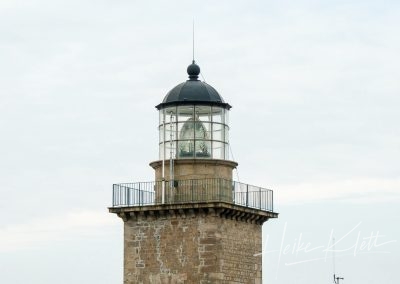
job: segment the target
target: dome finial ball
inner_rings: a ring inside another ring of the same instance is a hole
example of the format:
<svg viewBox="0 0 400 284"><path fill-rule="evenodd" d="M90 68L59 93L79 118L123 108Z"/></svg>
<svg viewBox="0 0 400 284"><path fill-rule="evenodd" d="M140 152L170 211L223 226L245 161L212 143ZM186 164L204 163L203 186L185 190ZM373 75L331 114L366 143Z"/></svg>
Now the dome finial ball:
<svg viewBox="0 0 400 284"><path fill-rule="evenodd" d="M196 64L194 60L193 60L192 64L190 64L187 68L187 72L191 80L197 80L200 73L200 67Z"/></svg>

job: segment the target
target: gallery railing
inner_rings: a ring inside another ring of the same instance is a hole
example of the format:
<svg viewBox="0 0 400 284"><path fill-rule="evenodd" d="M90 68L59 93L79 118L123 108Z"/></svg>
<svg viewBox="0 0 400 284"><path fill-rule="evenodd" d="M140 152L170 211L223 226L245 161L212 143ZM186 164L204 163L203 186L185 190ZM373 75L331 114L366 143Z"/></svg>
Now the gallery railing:
<svg viewBox="0 0 400 284"><path fill-rule="evenodd" d="M256 209L273 212L273 191L271 190L242 183L223 179L195 179L191 180L167 181L125 183L113 184L113 190L112 207L119 207L140 206L166 204L179 204L209 202L225 202Z"/></svg>

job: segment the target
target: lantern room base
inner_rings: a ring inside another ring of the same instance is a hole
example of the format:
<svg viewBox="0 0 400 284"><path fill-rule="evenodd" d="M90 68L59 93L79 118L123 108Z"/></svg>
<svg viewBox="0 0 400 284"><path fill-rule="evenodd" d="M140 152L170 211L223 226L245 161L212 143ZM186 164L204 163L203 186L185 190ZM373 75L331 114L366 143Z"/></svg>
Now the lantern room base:
<svg viewBox="0 0 400 284"><path fill-rule="evenodd" d="M201 179L218 178L229 180L232 180L232 171L238 166L238 162L224 160L212 159L177 159L173 161L174 176L173 179L176 180ZM152 162L150 165L155 171L155 180L159 181L163 180L162 169L162 160ZM165 164L165 180L170 181L170 161L166 159Z"/></svg>

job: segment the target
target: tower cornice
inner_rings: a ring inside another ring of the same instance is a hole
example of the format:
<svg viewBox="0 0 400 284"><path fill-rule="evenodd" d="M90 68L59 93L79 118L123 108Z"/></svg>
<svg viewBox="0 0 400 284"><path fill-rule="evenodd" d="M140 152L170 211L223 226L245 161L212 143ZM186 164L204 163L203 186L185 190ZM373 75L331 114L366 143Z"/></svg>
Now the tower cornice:
<svg viewBox="0 0 400 284"><path fill-rule="evenodd" d="M161 218L192 218L198 216L212 216L249 223L261 225L269 219L278 217L278 213L241 206L235 204L223 202L205 202L201 203L169 204L140 206L118 207L119 208L110 207L108 212L117 214L125 222L129 220L137 220L142 218L151 220Z"/></svg>

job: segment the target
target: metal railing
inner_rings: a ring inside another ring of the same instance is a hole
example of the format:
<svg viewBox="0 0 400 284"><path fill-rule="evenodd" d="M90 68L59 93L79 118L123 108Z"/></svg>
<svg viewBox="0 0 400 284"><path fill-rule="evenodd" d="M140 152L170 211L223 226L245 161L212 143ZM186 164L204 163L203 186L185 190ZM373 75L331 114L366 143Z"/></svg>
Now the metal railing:
<svg viewBox="0 0 400 284"><path fill-rule="evenodd" d="M112 207L123 207L168 204L179 204L209 202L225 202L256 209L273 212L273 192L272 190L224 179L191 179L193 180L165 181L163 186L163 181L149 182L123 183L113 185L113 199Z"/></svg>

